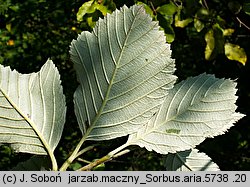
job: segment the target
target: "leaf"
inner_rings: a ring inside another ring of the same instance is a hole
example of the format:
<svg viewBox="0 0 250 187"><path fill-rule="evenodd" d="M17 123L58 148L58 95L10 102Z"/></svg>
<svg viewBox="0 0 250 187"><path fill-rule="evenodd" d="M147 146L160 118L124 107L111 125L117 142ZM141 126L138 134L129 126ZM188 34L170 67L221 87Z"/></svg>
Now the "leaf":
<svg viewBox="0 0 250 187"><path fill-rule="evenodd" d="M127 135L137 130L143 123L147 122L152 115L157 109L163 100L169 89L172 88L176 78L172 73L174 72L174 60L170 58L171 54L170 45L165 43L164 31L159 31L158 23L153 21L149 15L145 13L143 6L135 5L128 9L125 5L121 10L117 10L112 14L108 14L105 18L98 21L92 33L85 31L81 33L77 40L73 40L70 47L70 53L77 75L78 80L80 84L74 95L75 113L81 130L84 136L89 140L105 140Z"/></svg>
<svg viewBox="0 0 250 187"><path fill-rule="evenodd" d="M212 29L210 29L205 35L206 46L205 51L205 59L208 60L209 60L212 55L213 52L215 47L215 42L214 33Z"/></svg>
<svg viewBox="0 0 250 187"><path fill-rule="evenodd" d="M165 165L167 171L218 171L220 170L218 166L212 161L210 157L209 157L204 153L199 153L197 149L190 149L188 150L175 153L171 153L167 154L164 160L165 160L164 166Z"/></svg>
<svg viewBox="0 0 250 187"><path fill-rule="evenodd" d="M142 2L137 2L137 5L139 5L143 6L147 14L149 14L153 19L155 17L154 12L149 5L146 4Z"/></svg>
<svg viewBox="0 0 250 187"><path fill-rule="evenodd" d="M9 24L6 24L6 29L9 30L7 31L11 33L12 26L9 22Z"/></svg>
<svg viewBox="0 0 250 187"><path fill-rule="evenodd" d="M175 33L171 25L173 22L173 14L174 14L176 10L176 6L172 3L166 5L164 5L157 9L157 20L159 21L159 25L160 25L162 30L163 28L165 33L166 39L166 40L168 43L172 43L174 41L175 37Z"/></svg>
<svg viewBox="0 0 250 187"><path fill-rule="evenodd" d="M201 19L194 18L194 28L198 31L196 32L201 32L204 27L205 27L204 23L201 21L199 20Z"/></svg>
<svg viewBox="0 0 250 187"><path fill-rule="evenodd" d="M6 1L1 1L0 8L0 15L4 15L4 14L8 9L11 5L11 0L4 0Z"/></svg>
<svg viewBox="0 0 250 187"><path fill-rule="evenodd" d="M36 156L33 156L29 159L26 161L18 163L18 165L16 167L12 168L12 171L48 171L51 166L50 162L48 158L49 157L40 156L34 155Z"/></svg>
<svg viewBox="0 0 250 187"><path fill-rule="evenodd" d="M194 17L194 28L195 28L197 32L201 32L205 26L204 22L205 23L208 22L210 18L209 14L209 10L204 7L201 7L196 13ZM192 9L191 6L190 8Z"/></svg>
<svg viewBox="0 0 250 187"><path fill-rule="evenodd" d="M88 1L84 3L83 4L79 9L77 13L77 20L80 21L78 22L83 21L83 17L84 15L93 13L97 10L98 10L103 14L101 15L106 15L107 13L111 13L113 8L114 8L115 4L111 1L106 3L110 3L108 5L104 5L105 1L104 1L100 3L98 1L94 0L89 0L91 1Z"/></svg>
<svg viewBox="0 0 250 187"><path fill-rule="evenodd" d="M171 25L166 25L166 27L164 28L166 39L166 40L168 43L172 43L174 41L175 37L175 33Z"/></svg>
<svg viewBox="0 0 250 187"><path fill-rule="evenodd" d="M178 9L177 14L176 13L174 17L175 23L175 27L179 27L182 28L186 27L189 23L193 22L193 19L191 18L182 19L181 16L181 9Z"/></svg>
<svg viewBox="0 0 250 187"><path fill-rule="evenodd" d="M213 137L222 134L233 125L232 124L244 116L244 115L235 112L236 108L235 104L237 97L235 96L236 90L236 83L230 80L218 79L211 75L202 74L196 77L190 78L177 84L169 93L162 104L159 110L151 119L151 120L142 127L134 134L130 135L126 145L138 145L145 148L150 151L153 150L159 153L164 154L173 153L186 150L194 147L202 142L208 137Z"/></svg>
<svg viewBox="0 0 250 187"><path fill-rule="evenodd" d="M182 28L186 27L189 23L193 22L193 19L191 18L189 18L181 20L180 19L177 14L176 16L175 14L175 27L179 27Z"/></svg>
<svg viewBox="0 0 250 187"><path fill-rule="evenodd" d="M201 21L202 20L204 22L209 21L210 17L209 14L210 16L209 10L206 8L202 7L196 12L195 17L195 19L197 19Z"/></svg>
<svg viewBox="0 0 250 187"><path fill-rule="evenodd" d="M90 13L94 13L96 10L95 4L95 0L91 0L86 2L79 8L79 9L77 13L77 21L83 21L83 16L86 14Z"/></svg>
<svg viewBox="0 0 250 187"><path fill-rule="evenodd" d="M209 30L205 35L206 46L205 51L205 59L208 60L212 60L219 54L223 53L224 51L224 40L223 33L219 25L218 24L214 24L212 29Z"/></svg>
<svg viewBox="0 0 250 187"><path fill-rule="evenodd" d="M64 125L66 112L65 99L62 89L59 72L51 60L48 60L38 73L25 74L21 74L16 71L11 71L10 67L4 67L0 64L0 143L9 143L16 152L24 152L41 155L45 155L49 152L53 152L57 145L61 137Z"/></svg>
<svg viewBox="0 0 250 187"><path fill-rule="evenodd" d="M158 20L161 27L160 30L163 29L165 33L166 39L167 42L170 43L174 41L175 37L175 33L171 25L172 19L174 19L166 16L163 16L159 14L157 16L157 20Z"/></svg>
<svg viewBox="0 0 250 187"><path fill-rule="evenodd" d="M177 12L178 8L173 2L170 2L170 3L162 5L163 6L158 7L156 11L162 15L165 16L172 16Z"/></svg>
<svg viewBox="0 0 250 187"><path fill-rule="evenodd" d="M234 29L230 28L226 29L223 30L223 35L226 36L230 36L236 31Z"/></svg>
<svg viewBox="0 0 250 187"><path fill-rule="evenodd" d="M250 15L250 2L244 2L243 5L243 10L246 14Z"/></svg>
<svg viewBox="0 0 250 187"><path fill-rule="evenodd" d="M225 47L225 54L229 60L234 60L239 62L243 64L244 66L247 61L247 56L244 49L239 46L239 45L228 43L226 43L224 47Z"/></svg>

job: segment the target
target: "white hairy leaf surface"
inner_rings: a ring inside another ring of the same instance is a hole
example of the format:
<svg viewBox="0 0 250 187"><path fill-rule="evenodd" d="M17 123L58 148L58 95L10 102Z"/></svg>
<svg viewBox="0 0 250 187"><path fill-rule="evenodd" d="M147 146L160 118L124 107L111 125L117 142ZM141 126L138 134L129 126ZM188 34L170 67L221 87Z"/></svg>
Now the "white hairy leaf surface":
<svg viewBox="0 0 250 187"><path fill-rule="evenodd" d="M196 149L192 149L188 150L175 153L171 153L167 154L165 158L164 157L165 162L164 163L167 171L218 171L220 170L217 164L214 163L211 158L204 153L200 152Z"/></svg>
<svg viewBox="0 0 250 187"><path fill-rule="evenodd" d="M15 70L12 71L9 67L4 67L0 64L0 143L9 143L15 151L31 153L41 155L45 155L49 152L53 152L58 144L61 137L64 125L66 113L66 103L61 84L59 72L51 60L48 60L42 67L40 71L36 73L24 74L19 73Z"/></svg>
<svg viewBox="0 0 250 187"><path fill-rule="evenodd" d="M127 144L130 145L138 145L151 151L152 150L162 154L173 153L193 148L209 137L213 137L224 133L228 129L237 121L245 115L235 112L237 107L235 104L237 98L236 93L236 84L234 81L227 79L219 79L211 75L202 74L196 77L190 78L177 84L169 93L160 107L159 111L154 115L148 123L147 123L135 133L130 135Z"/></svg>
<svg viewBox="0 0 250 187"><path fill-rule="evenodd" d="M146 14L143 7L135 5L130 8L124 7L109 14L105 18L98 21L94 29L91 33L86 31L82 32L77 39L72 41L70 48L70 53L77 75L78 80L80 84L74 95L75 113L81 130L88 140L105 140L127 135L138 130L142 124L146 123L157 109L175 82L176 78L173 74L174 70L174 61L171 57L170 45L166 43L166 39L163 31L159 31L159 27L158 22L154 22L148 14Z"/></svg>

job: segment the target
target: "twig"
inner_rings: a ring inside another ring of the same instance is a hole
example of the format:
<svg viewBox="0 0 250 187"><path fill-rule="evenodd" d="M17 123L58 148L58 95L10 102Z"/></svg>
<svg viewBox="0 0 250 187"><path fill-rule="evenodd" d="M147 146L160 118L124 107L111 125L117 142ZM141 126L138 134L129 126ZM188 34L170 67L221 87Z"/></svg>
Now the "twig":
<svg viewBox="0 0 250 187"><path fill-rule="evenodd" d="M96 166L97 166L108 161L112 159L112 157L108 155L107 155L103 157L93 162L92 162L85 166L77 170L78 171L89 171Z"/></svg>
<svg viewBox="0 0 250 187"><path fill-rule="evenodd" d="M207 3L206 0L202 0L203 3L201 4L205 6L204 7L208 10L209 8Z"/></svg>
<svg viewBox="0 0 250 187"><path fill-rule="evenodd" d="M80 156L86 152L94 148L96 145L92 145L92 146L87 147L77 153L76 157L75 155L76 158Z"/></svg>
<svg viewBox="0 0 250 187"><path fill-rule="evenodd" d="M78 171L88 171L97 166L108 161L113 160L111 159L116 158L125 154L129 152L129 150L124 148L130 145L128 142L126 143L112 151L105 156L92 162L85 166L77 170Z"/></svg>
<svg viewBox="0 0 250 187"><path fill-rule="evenodd" d="M152 1L149 1L151 7L155 16L157 13L156 9L155 9L153 4Z"/></svg>
<svg viewBox="0 0 250 187"><path fill-rule="evenodd" d="M89 164L92 162L89 161L81 158L77 158L77 162L78 161Z"/></svg>
<svg viewBox="0 0 250 187"><path fill-rule="evenodd" d="M245 24L245 23L241 21L239 17L236 17L237 20L240 24L240 28L241 26L242 25L249 30L250 30L250 27Z"/></svg>
<svg viewBox="0 0 250 187"><path fill-rule="evenodd" d="M79 154L79 151L81 147L85 141L87 137L87 134L85 134L77 145L73 152L69 157L63 164L59 170L60 171L66 171L66 170L69 166L75 159ZM80 152L80 156L82 153L83 152Z"/></svg>

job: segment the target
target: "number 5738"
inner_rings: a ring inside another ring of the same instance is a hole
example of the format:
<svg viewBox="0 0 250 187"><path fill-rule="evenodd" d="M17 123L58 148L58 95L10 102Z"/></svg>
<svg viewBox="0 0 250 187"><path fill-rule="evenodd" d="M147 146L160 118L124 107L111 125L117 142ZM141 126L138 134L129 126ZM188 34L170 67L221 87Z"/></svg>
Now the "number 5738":
<svg viewBox="0 0 250 187"><path fill-rule="evenodd" d="M228 182L228 174L205 174L205 178L204 182Z"/></svg>

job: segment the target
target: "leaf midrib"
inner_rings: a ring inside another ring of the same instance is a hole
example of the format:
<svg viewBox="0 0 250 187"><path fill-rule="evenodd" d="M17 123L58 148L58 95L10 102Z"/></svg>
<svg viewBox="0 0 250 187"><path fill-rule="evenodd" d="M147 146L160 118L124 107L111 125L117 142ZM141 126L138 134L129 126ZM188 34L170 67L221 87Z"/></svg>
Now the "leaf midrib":
<svg viewBox="0 0 250 187"><path fill-rule="evenodd" d="M3 95L13 108L20 116L24 118L24 119L34 131L37 135L43 145L45 149L48 153L49 155L53 154L53 150L50 149L50 147L47 142L44 138L43 136L36 127L36 124L26 115L20 110L18 106L15 106L17 105L10 100L12 99L8 97L8 96L2 88L0 88L0 90Z"/></svg>
<svg viewBox="0 0 250 187"><path fill-rule="evenodd" d="M189 106L186 111L180 112L170 118L163 121L156 127L156 122L162 107L162 105L160 108L157 115L153 121L153 119L152 117L153 128L150 128L152 129L146 131L142 136L136 136L136 137L133 141L129 142L132 144L138 140L142 140L145 141L143 137L144 137L153 132L162 133L158 131L155 130L159 127L171 121L177 121L176 118L184 113L189 110L190 110L189 107L193 105L193 97L192 99L192 105ZM206 95L208 91L211 88L216 84L218 80L217 80L209 86L209 89L207 89L206 93L203 98L203 99L207 97L207 95ZM185 85L183 84L174 95L174 96L171 101L171 104L177 94L181 89L179 89ZM201 85L203 86L211 77L210 77ZM177 134L170 134L174 136L180 136ZM192 87L197 80L190 86L191 87ZM200 89L200 88L196 91L198 92ZM202 102L202 98L201 100L198 102ZM149 123L152 121L150 120L148 123ZM231 99L227 99L225 100L229 100ZM220 87L222 85L221 83ZM189 91L190 89L190 88L188 89ZM171 106L171 105L172 104L168 105ZM197 104L196 102L195 104ZM148 143L150 143L149 141ZM168 109L169 111L169 108Z"/></svg>
<svg viewBox="0 0 250 187"><path fill-rule="evenodd" d="M133 21L129 29L128 30L126 38L125 38L123 46L121 46L121 51L119 55L119 57L116 63L115 62L115 67L110 80L105 97L104 98L101 106L94 119L92 123L84 135L86 138L90 135L95 126L95 125L102 114L103 111L105 107L107 102L108 102L109 95L111 91L114 80L116 75L119 68L119 63L121 59L123 52L124 54L124 49L127 43L127 41L128 39L134 24L136 19L133 19ZM108 37L109 41L109 44L110 44L110 37ZM133 17L137 18L136 17L138 13L138 11L137 14ZM112 53L112 49L110 48L110 49ZM107 27L108 29L108 25L107 23ZM109 34L109 32L106 33ZM112 58L113 60L113 55ZM111 46L109 45L109 47ZM116 23L117 25L117 22Z"/></svg>

